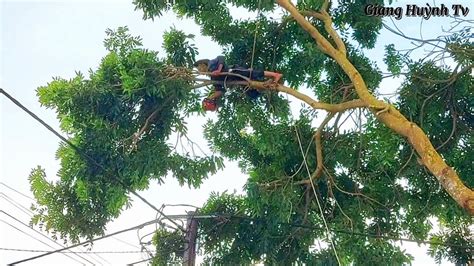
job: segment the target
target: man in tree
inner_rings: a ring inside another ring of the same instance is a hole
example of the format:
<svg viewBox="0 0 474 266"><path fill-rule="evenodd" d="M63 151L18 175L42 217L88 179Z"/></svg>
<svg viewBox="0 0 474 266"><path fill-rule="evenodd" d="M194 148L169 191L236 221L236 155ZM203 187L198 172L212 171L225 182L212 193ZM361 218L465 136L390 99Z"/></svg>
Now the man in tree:
<svg viewBox="0 0 474 266"><path fill-rule="evenodd" d="M212 60L206 59L197 60L194 65L198 70L200 72L211 72L211 80L224 82L238 81L245 80L241 76L254 80L262 80L265 78L272 78L274 83L278 83L283 75L279 73L256 69L246 68L235 65L228 66L225 64L225 60L223 56L219 56ZM210 96L203 99L202 106L205 111L213 111L217 110L217 100L225 93L224 84L214 84L214 91ZM246 92L249 97L253 99L259 96L259 92L253 89L246 90Z"/></svg>
<svg viewBox="0 0 474 266"><path fill-rule="evenodd" d="M406 265L414 258L391 240L407 236L416 241L431 243L430 254L438 260L445 258L460 264L472 261L472 216L474 212L472 128L471 95L473 80L471 76L473 44L465 37L470 31L463 29L452 32L448 38L430 40L419 40L413 50L426 44L436 48L427 59L401 53L395 44L387 44L385 58L390 75L400 76L404 81L394 92L397 97L391 104L376 97L384 77L365 49L374 47L383 20L363 13L365 2L344 0L332 7L327 0L319 7L316 1L298 1L298 7L288 0L262 1L262 9L281 13L281 7L290 13L279 22L260 17L253 21L240 21L230 16L228 1L197 1L176 1L171 8L181 15L193 17L203 31L227 49L226 59L235 61L252 56L247 36L259 25L262 30L256 44L255 56L262 64L275 66L284 73L288 86L268 86L262 82L250 80L251 87L289 95L288 100L273 92L256 103L240 101L237 93L228 95L227 109L205 125L204 134L212 149L225 158L237 161L248 178L242 195L215 194L199 211L199 215L227 214L221 218L203 219L199 224L203 250L209 264L250 264L261 262L266 264L351 265ZM223 167L222 159L213 155L204 157L176 149L168 142L175 131L187 139L186 118L194 109L197 94L195 77L169 78L166 65L192 67L196 51L183 32L169 31L164 37L165 58L157 58L157 53L140 47L140 40L121 29L109 32L105 44L109 52L89 80L79 74L73 79L57 79L37 91L43 105L57 110L63 128L72 134L71 141L101 165L102 169L63 144L57 152L62 163L58 182L49 182L43 169L35 168L30 175L32 190L37 199L36 214L32 220L76 241L83 237L92 238L103 233L106 223L117 217L129 201L127 191L143 190L171 173L179 182L196 188L203 184L203 180ZM185 240L181 230L174 232L157 232L155 245L161 248L165 242L180 254ZM135 0L148 18L157 17L172 6L159 1ZM139 128L147 129L131 154L120 144ZM297 117L289 108L289 99L297 99L305 103ZM450 56L457 66L439 65L439 56ZM230 77L223 62L210 71ZM258 11L254 1L238 1L250 11ZM323 122L315 124L320 110L328 113ZM434 234L431 221L436 221L442 231ZM157 252L156 259L179 257L162 254ZM207 72L211 64L209 59L201 68ZM315 248L315 242L323 242L322 248ZM245 77L238 80L245 85L249 80ZM354 126L344 123L354 120Z"/></svg>

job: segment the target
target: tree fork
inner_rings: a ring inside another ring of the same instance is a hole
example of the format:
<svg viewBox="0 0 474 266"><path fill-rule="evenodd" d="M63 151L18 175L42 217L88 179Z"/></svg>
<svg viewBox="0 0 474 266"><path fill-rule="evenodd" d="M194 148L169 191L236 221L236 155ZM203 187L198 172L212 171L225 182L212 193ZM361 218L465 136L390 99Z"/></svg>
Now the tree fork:
<svg viewBox="0 0 474 266"><path fill-rule="evenodd" d="M361 100L371 107L371 111L375 114L377 119L400 135L405 137L417 152L423 163L453 199L469 213L474 216L474 191L464 185L456 172L450 167L445 162L435 149L426 135L420 127L406 119L395 107L391 106L384 102L375 98L368 90L364 80L356 68L347 58L346 53L337 49L323 36L319 32L297 9L292 3L287 0L276 0L277 3L291 14L298 24L312 36L320 50L333 58L349 77L354 85L354 87ZM331 24L331 19L322 19L326 27L332 29L331 33L335 33L334 29ZM323 17L329 16L324 9L321 13L317 13Z"/></svg>

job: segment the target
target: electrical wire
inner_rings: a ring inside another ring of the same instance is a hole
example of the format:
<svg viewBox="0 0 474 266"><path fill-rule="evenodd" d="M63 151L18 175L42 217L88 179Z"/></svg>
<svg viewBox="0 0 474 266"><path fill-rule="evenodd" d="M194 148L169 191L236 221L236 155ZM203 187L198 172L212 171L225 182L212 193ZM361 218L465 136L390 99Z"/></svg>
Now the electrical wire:
<svg viewBox="0 0 474 266"><path fill-rule="evenodd" d="M29 216L30 218L33 217L33 212L31 211L27 208L23 206L23 205L2 192L0 192L0 197L2 197L15 207L21 211ZM0 211L4 213L13 219L41 235L43 236L52 242L62 247L64 247L65 246L52 239L48 236L37 230L27 224L20 221L1 210ZM110 262L98 255L95 256L104 262L110 264ZM100 264L102 264L101 262L91 256L91 258Z"/></svg>
<svg viewBox="0 0 474 266"><path fill-rule="evenodd" d="M62 247L64 247L65 246L58 243L46 235L39 231L31 227L27 224L23 222L17 218L2 210L0 210L0 213L3 213L12 219L26 227L27 227L32 230L38 234L39 234L50 241ZM82 256L78 255L77 256L86 261L92 264L95 264ZM101 257L99 258L103 260L103 261L110 264L111 263ZM52 246L49 245L47 246L53 249L56 249L57 247ZM97 260L91 257L91 259L92 259L101 264L100 261ZM72 252L70 253L74 253L76 252Z"/></svg>
<svg viewBox="0 0 474 266"><path fill-rule="evenodd" d="M191 207L196 209L200 209L201 208L194 205L188 204L163 204L165 208L166 207Z"/></svg>
<svg viewBox="0 0 474 266"><path fill-rule="evenodd" d="M148 249L145 244L147 244L142 242L142 238L140 236L140 229L138 229L136 233L137 233L138 241L139 239L139 244L141 245L141 249L146 251L147 255L151 257L153 257L153 253L149 250Z"/></svg>
<svg viewBox="0 0 474 266"><path fill-rule="evenodd" d="M123 240L116 237L111 237L118 241L129 246L136 248L140 248L139 246L135 245Z"/></svg>
<svg viewBox="0 0 474 266"><path fill-rule="evenodd" d="M11 263L9 265L13 265L33 260L46 256L56 253L58 253L73 248L97 241L111 237L122 233L142 228L142 227L150 225L161 221L158 219L153 219L153 220L128 228L96 238L81 242L67 247L50 251L40 255L35 256L21 260Z"/></svg>
<svg viewBox="0 0 474 266"><path fill-rule="evenodd" d="M0 93L4 95L18 107L24 111L32 117L60 139L65 143L75 150L78 154L91 162L101 169L101 170L106 171L105 167L100 164L95 160L59 133L48 124L27 108L23 105L16 99L8 93L2 88L0 88ZM116 176L112 175L111 177L124 187L123 188L137 197L146 204L161 215L166 218L167 216L156 207L140 195L135 191L131 189L127 188L126 184ZM185 231L182 227L171 219L166 219L179 228L180 230Z"/></svg>
<svg viewBox="0 0 474 266"><path fill-rule="evenodd" d="M7 195L2 192L0 192L0 197L2 198L18 209L23 213L31 217L33 213L27 208L20 204L16 201L11 198Z"/></svg>
<svg viewBox="0 0 474 266"><path fill-rule="evenodd" d="M15 189L11 187L3 182L0 182L0 185L2 185L24 197L25 197L33 201L35 201L35 199Z"/></svg>
<svg viewBox="0 0 474 266"><path fill-rule="evenodd" d="M75 254L126 254L141 253L145 253L145 251L144 251L143 251L123 250L125 251L69 251L57 252L60 254L66 254L70 253ZM8 251L23 252L39 253L42 252L50 252L47 250L42 250L26 249L10 248L6 248L0 247L0 250Z"/></svg>
<svg viewBox="0 0 474 266"><path fill-rule="evenodd" d="M131 228L126 229L91 240L85 241L69 247L52 251L28 250L18 250L16 251L47 252L44 254L12 263L13 264L17 264L35 259L56 253L110 253L142 253L142 251L119 251L89 252L64 252L64 251L74 247L103 239L118 234L132 230L138 229L151 224L160 222L162 218L159 218ZM66 139L45 122L2 89L0 87L0 93L4 94L9 99L16 105L27 113L40 123L59 138L74 149L78 153L95 164L102 169L105 170L103 166L99 164L92 158L83 152L76 146ZM392 240L401 241L412 242L420 244L434 244L429 241L395 237L380 235L374 235L365 233L340 230L330 230L327 226L327 224L324 220L327 231L344 234L374 238L388 239ZM190 215L187 215L166 215L134 191L127 189L130 192L136 196L141 200L179 228L184 231L173 219L181 219ZM236 218L242 219L261 220L248 217L244 217L229 215L215 214L213 215L201 216L197 215L192 218L197 219L206 219L219 217ZM283 223L279 223L314 230L325 230L322 228L299 224ZM452 245L441 243L435 243L438 245L452 247L456 247L472 249L472 247L457 245ZM10 187L1 181L0 184L32 200L32 198ZM34 237L6 222L2 220L1 221L18 230L34 238ZM125 185L117 177L113 176L120 184ZM136 262L128 265L130 265L150 260L149 258L145 260ZM0 248L2 250L16 250L14 249ZM39 241L47 245L47 244L37 239ZM336 252L336 257L339 259Z"/></svg>
<svg viewBox="0 0 474 266"><path fill-rule="evenodd" d="M133 266L133 265L149 261L153 259L153 257L151 258L149 258L134 262L126 264L128 266Z"/></svg>
<svg viewBox="0 0 474 266"><path fill-rule="evenodd" d="M18 231L32 238L45 245L54 249L54 247L53 247L47 243L30 234L11 224L7 222L2 219L0 219L0 221L4 223ZM74 258L67 254L62 254L65 256L83 265L85 265L84 263L75 258ZM83 259L92 264L94 264L93 263L86 259Z"/></svg>

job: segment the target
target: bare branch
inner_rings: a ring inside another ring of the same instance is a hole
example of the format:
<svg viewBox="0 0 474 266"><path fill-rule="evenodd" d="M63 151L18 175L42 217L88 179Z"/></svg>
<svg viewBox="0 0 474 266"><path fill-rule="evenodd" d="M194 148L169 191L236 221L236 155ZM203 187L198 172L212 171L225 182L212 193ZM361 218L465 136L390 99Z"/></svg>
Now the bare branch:
<svg viewBox="0 0 474 266"><path fill-rule="evenodd" d="M270 90L274 90L286 93L295 97L296 98L301 100L306 103L310 106L315 109L321 109L330 112L334 113L341 112L345 111L349 109L369 107L362 100L358 99L353 100L336 104L330 104L317 101L307 95L288 87L281 85L277 85L279 86L273 88L269 88Z"/></svg>

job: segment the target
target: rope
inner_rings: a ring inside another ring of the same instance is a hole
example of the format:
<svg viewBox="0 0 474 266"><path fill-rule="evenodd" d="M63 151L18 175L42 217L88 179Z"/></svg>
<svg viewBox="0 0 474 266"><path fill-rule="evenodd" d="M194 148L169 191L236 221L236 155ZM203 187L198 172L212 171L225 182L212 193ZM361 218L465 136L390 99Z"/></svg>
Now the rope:
<svg viewBox="0 0 474 266"><path fill-rule="evenodd" d="M338 256L332 236L331 237L331 232L328 226L322 209L321 204L317 195L315 187L311 177L311 174L309 168L307 164L306 157L305 153L304 153L300 138L296 125L295 126L295 130L300 149L301 152L303 157L304 162L311 185L321 216L323 220L326 231L327 237L331 244L333 251L338 263L338 265L342 265Z"/></svg>
<svg viewBox="0 0 474 266"><path fill-rule="evenodd" d="M252 75L254 59L256 44L257 34L260 22L259 18L261 14L261 0L259 0L258 5L258 9L256 26L254 36L253 46L252 53L250 71L250 77L251 79Z"/></svg>

